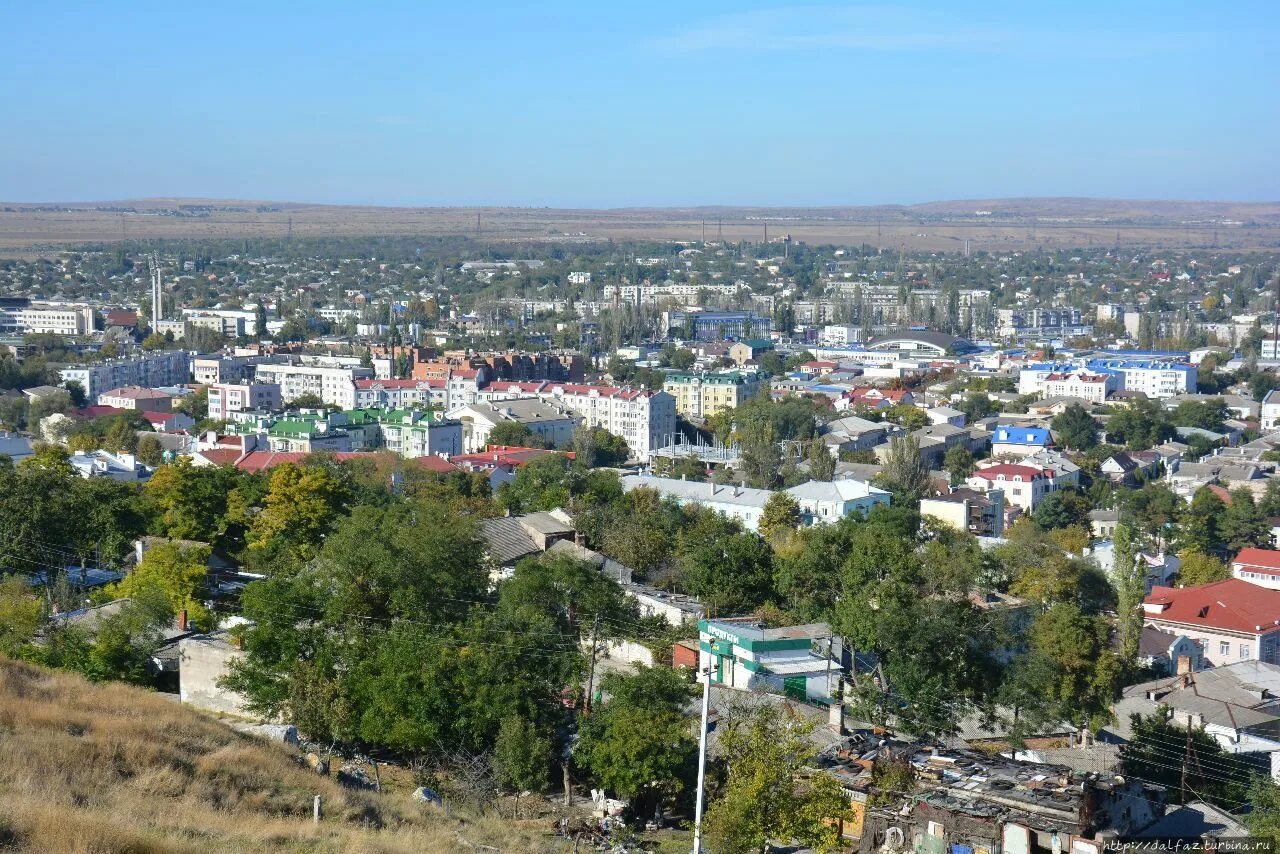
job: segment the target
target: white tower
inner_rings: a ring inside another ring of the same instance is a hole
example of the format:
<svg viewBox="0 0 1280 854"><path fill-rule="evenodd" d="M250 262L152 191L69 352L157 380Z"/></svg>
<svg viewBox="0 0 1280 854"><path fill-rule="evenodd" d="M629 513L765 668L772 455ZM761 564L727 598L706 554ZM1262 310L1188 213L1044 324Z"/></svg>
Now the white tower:
<svg viewBox="0 0 1280 854"><path fill-rule="evenodd" d="M151 261L151 288L152 310L152 327L155 328L157 322L163 319L163 309L161 275L158 258L158 253L153 253Z"/></svg>

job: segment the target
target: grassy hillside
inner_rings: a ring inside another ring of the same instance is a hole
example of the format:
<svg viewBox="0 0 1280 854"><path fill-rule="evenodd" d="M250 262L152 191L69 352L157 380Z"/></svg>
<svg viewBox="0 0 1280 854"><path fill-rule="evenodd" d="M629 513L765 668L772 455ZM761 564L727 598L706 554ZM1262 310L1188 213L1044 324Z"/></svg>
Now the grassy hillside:
<svg viewBox="0 0 1280 854"><path fill-rule="evenodd" d="M406 795L378 795L349 791L297 764L293 751L244 735L158 695L120 684L94 685L79 678L0 658L0 850L77 852L246 851L271 850L373 852L474 850L479 844L505 851L556 850L554 840L489 820L471 822L445 816L414 804ZM314 795L323 799L325 817L318 826L310 820Z"/></svg>

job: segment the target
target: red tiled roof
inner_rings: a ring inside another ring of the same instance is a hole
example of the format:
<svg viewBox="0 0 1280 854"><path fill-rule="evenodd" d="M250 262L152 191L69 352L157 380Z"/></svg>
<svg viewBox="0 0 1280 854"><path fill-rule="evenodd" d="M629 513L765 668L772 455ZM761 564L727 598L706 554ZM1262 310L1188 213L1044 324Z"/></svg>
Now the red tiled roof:
<svg viewBox="0 0 1280 854"><path fill-rule="evenodd" d="M227 448L215 448L197 452L200 457L215 465L232 465L241 457L241 451L237 449Z"/></svg>
<svg viewBox="0 0 1280 854"><path fill-rule="evenodd" d="M121 310L113 310L106 313L105 318L107 326L136 326L138 323L138 316L136 312Z"/></svg>
<svg viewBox="0 0 1280 854"><path fill-rule="evenodd" d="M535 459L550 454L561 454L569 459L574 459L576 455L572 452L563 452L545 449L528 448L515 446L502 446L490 445L484 452L456 455L450 458L449 462L459 465L481 468L508 466L518 467Z"/></svg>
<svg viewBox="0 0 1280 854"><path fill-rule="evenodd" d="M1144 600L1144 604L1167 604L1163 611L1148 610L1145 615L1148 620L1248 633L1273 630L1280 619L1280 590L1272 590L1240 579L1232 578L1221 581L1187 588L1173 588L1156 586Z"/></svg>
<svg viewBox="0 0 1280 854"><path fill-rule="evenodd" d="M450 473L458 470L458 467L441 457L432 455L414 458L406 460L406 464L414 465L427 470L442 473Z"/></svg>
<svg viewBox="0 0 1280 854"><path fill-rule="evenodd" d="M1249 547L1241 550L1233 562L1233 566L1239 566L1252 570L1263 570L1275 574L1280 574L1280 551Z"/></svg>

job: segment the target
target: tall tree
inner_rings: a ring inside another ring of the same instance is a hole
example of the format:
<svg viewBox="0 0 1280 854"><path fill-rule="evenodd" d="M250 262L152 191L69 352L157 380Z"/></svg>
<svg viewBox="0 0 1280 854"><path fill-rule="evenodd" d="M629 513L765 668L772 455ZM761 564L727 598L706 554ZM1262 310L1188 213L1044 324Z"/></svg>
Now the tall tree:
<svg viewBox="0 0 1280 854"><path fill-rule="evenodd" d="M883 485L895 494L895 503L911 505L915 504L929 490L929 477L928 470L921 457L919 444L913 435L896 436L890 440L889 447L880 476Z"/></svg>
<svg viewBox="0 0 1280 854"><path fill-rule="evenodd" d="M827 482L831 481L835 475L836 465L836 460L827 447L825 442L819 437L812 440L809 444L807 456L809 467L809 473L812 480Z"/></svg>
<svg viewBox="0 0 1280 854"><path fill-rule="evenodd" d="M1072 404L1052 420L1051 427L1058 440L1066 449L1074 451L1085 451L1097 444L1098 424L1081 404Z"/></svg>
<svg viewBox="0 0 1280 854"><path fill-rule="evenodd" d="M1119 638L1120 658L1126 667L1136 668L1143 619L1141 610L1145 589L1145 565L1137 559L1137 547L1131 530L1127 524L1119 523L1116 528L1114 539L1114 563L1113 582L1116 590L1117 612L1117 627Z"/></svg>

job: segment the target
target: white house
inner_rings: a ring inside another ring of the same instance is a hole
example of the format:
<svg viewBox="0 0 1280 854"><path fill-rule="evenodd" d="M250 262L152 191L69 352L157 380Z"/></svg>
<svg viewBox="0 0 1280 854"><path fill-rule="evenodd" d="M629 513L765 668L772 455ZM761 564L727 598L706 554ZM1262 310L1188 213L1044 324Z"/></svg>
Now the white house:
<svg viewBox="0 0 1280 854"><path fill-rule="evenodd" d="M1280 551L1249 547L1241 550L1231 563L1232 574L1235 578L1270 589L1280 590Z"/></svg>
<svg viewBox="0 0 1280 854"><path fill-rule="evenodd" d="M478 402L449 409L446 418L462 422L464 451L470 453L482 451L490 444L489 435L497 424L507 422L523 423L533 433L553 447L566 447L571 441L575 430L582 422L582 417L566 408L531 398L488 403Z"/></svg>
<svg viewBox="0 0 1280 854"><path fill-rule="evenodd" d="M728 517L739 520L745 529L753 531L757 529L765 504L773 494L771 490L749 488L736 485L725 485L643 475L626 475L621 478L623 489L628 492L638 488L654 489L665 498L671 498L681 505L694 504L717 511Z"/></svg>
<svg viewBox="0 0 1280 854"><path fill-rule="evenodd" d="M1242 661L1258 660L1274 664L1280 662L1280 592L1236 578L1186 588L1156 587L1144 598L1144 623L1175 634L1183 634L1200 643L1207 661L1215 667Z"/></svg>
<svg viewBox="0 0 1280 854"><path fill-rule="evenodd" d="M992 465L975 471L966 482L967 487L984 493L994 489L1003 490L1007 505L1019 508L1028 513L1033 512L1046 495L1052 491L1052 471L1042 468L1007 463Z"/></svg>
<svg viewBox="0 0 1280 854"><path fill-rule="evenodd" d="M785 490L798 502L806 524L820 524L831 523L853 514L866 517L877 504L890 505L890 493L858 480L844 478L828 482L810 481Z"/></svg>

